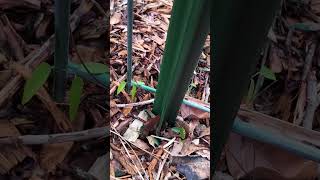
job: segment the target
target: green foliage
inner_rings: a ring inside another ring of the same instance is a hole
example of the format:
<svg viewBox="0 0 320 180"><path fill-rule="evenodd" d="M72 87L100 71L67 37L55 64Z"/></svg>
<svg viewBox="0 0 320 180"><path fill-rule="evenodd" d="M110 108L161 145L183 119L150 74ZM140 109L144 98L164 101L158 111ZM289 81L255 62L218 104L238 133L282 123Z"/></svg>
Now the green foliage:
<svg viewBox="0 0 320 180"><path fill-rule="evenodd" d="M124 90L125 86L126 86L126 82L125 81L121 81L121 82L117 88L117 94L116 92L117 95Z"/></svg>
<svg viewBox="0 0 320 180"><path fill-rule="evenodd" d="M44 84L48 78L51 72L52 67L49 64L45 63L41 63L33 72L31 78L26 81L24 88L22 100L22 104L24 104L28 102ZM80 101L80 99L82 92L84 84L83 80L79 77L77 76L76 75L74 79L73 79L70 91L69 104L70 105L69 110L69 114L70 120L74 119L77 113L79 107ZM103 64L97 63L89 63L85 64L88 65L88 69L92 71L93 74L98 74L108 72L107 66ZM85 77L91 77L87 74L89 73L83 73L87 71L85 69L81 69L81 66L73 64L69 64L69 69L70 67L71 72L82 75ZM87 78L88 81L91 78ZM107 74L106 77L108 76Z"/></svg>
<svg viewBox="0 0 320 180"><path fill-rule="evenodd" d="M251 79L249 88L248 93L246 98L246 102L249 103L253 100L254 94L255 83L253 79Z"/></svg>
<svg viewBox="0 0 320 180"><path fill-rule="evenodd" d="M33 72L31 78L27 80L25 84L24 89L22 100L22 104L26 104L36 93L43 85L47 80L50 74L51 70L51 66L48 64L44 62L45 63L41 63Z"/></svg>
<svg viewBox="0 0 320 180"><path fill-rule="evenodd" d="M130 91L131 98L134 99L135 96L137 91L137 85L144 85L144 83L140 81L137 81L136 84L132 84L132 87ZM118 85L117 89L117 93L116 93L117 95L125 89L127 83L125 82L127 81L120 81L122 82Z"/></svg>
<svg viewBox="0 0 320 180"><path fill-rule="evenodd" d="M275 75L272 71L272 70L267 67L263 65L259 73L264 77L271 80L276 80L276 76Z"/></svg>
<svg viewBox="0 0 320 180"><path fill-rule="evenodd" d="M98 74L107 73L108 71L108 66L104 64L99 63L89 62L90 63L81 64L80 69L82 71L87 72L86 68L84 67L87 67L90 72L90 73L94 74Z"/></svg>
<svg viewBox="0 0 320 180"><path fill-rule="evenodd" d="M79 106L80 104L80 100L84 84L83 80L79 77L77 76L76 75L74 79L73 79L70 91L69 104L69 117L71 121L75 118L78 111Z"/></svg>
<svg viewBox="0 0 320 180"><path fill-rule="evenodd" d="M137 89L136 85L132 84L132 88L130 92L131 98L134 99L137 91Z"/></svg>
<svg viewBox="0 0 320 180"><path fill-rule="evenodd" d="M179 134L179 135L182 140L186 138L186 132L184 128L180 127L174 127L170 129L172 130L172 131L178 134Z"/></svg>
<svg viewBox="0 0 320 180"><path fill-rule="evenodd" d="M272 70L267 67L263 65L260 70L260 71L256 73L252 76L250 80L250 84L247 96L246 97L246 103L249 104L254 100L257 95L258 91L255 81L253 79L256 75L260 74L261 75L265 78L276 81L276 77L275 75L272 71Z"/></svg>

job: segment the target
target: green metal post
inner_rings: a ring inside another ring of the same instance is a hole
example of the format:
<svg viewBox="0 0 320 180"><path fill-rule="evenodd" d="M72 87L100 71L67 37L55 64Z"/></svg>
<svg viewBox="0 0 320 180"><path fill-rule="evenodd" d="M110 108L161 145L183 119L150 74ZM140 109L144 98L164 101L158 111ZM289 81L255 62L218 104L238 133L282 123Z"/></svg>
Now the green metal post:
<svg viewBox="0 0 320 180"><path fill-rule="evenodd" d="M165 50L163 60L161 65L161 69L153 111L156 114L160 115L160 122L157 129L158 134L164 122L168 122L172 127L175 123L177 114L186 92L199 58L204 43L209 31L209 20L210 16L209 9L209 0L193 0L189 1L183 0L175 0L173 6L166 42Z"/></svg>
<svg viewBox="0 0 320 180"><path fill-rule="evenodd" d="M271 25L276 12L280 5L281 0L263 0L259 1L253 0L238 1L230 0L214 0L212 3L212 14L211 23L212 31L211 46L213 50L212 55L213 60L212 64L214 68L213 75L213 85L212 89L213 93L213 110L211 123L213 138L213 152L211 152L212 165L211 166L213 173L215 170L221 153L228 138L231 129L243 95L247 87L249 81L250 75L256 64L260 50L267 36L267 33Z"/></svg>
<svg viewBox="0 0 320 180"><path fill-rule="evenodd" d="M133 21L133 0L128 0L127 3L127 87L126 87L128 92L130 91L132 78L132 39Z"/></svg>
<svg viewBox="0 0 320 180"><path fill-rule="evenodd" d="M57 102L63 102L65 95L66 84L67 74L67 69L69 50L69 16L70 10L71 0L55 0L55 42L54 65L54 69L53 67L54 73L53 96Z"/></svg>

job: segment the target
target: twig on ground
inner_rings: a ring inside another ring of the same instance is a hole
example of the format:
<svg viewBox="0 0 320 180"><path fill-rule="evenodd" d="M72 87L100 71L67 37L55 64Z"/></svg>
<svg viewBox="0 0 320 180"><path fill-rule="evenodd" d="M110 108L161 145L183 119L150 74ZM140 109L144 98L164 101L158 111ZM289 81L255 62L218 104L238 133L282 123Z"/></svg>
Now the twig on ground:
<svg viewBox="0 0 320 180"><path fill-rule="evenodd" d="M129 141L127 141L124 137L119 134L115 128L112 129L115 130L110 132L112 132L120 137L121 142L125 142L127 145L128 143L128 145L133 152L135 156L138 160L138 161L144 172L147 177L147 174L143 167L142 163L137 155L133 149L130 144L135 145ZM144 149L137 147L140 149L147 153L153 155L151 156L155 156L153 154L148 152L149 151L143 150ZM140 173L138 170L139 174L140 176ZM126 148L125 145L124 147ZM136 147L138 146L134 146Z"/></svg>
<svg viewBox="0 0 320 180"><path fill-rule="evenodd" d="M305 111L305 115L303 121L303 127L307 128L308 129L312 129L312 128L314 117L315 112L320 103L320 96L317 92L317 81L315 73L315 71L313 71L309 73L307 88L307 106Z"/></svg>
<svg viewBox="0 0 320 180"><path fill-rule="evenodd" d="M143 101L134 103L126 104L116 104L115 106L119 108L129 107L140 106L150 104L154 102L154 99L150 99L150 100Z"/></svg>
<svg viewBox="0 0 320 180"><path fill-rule="evenodd" d="M28 145L45 144L60 143L65 142L76 141L80 141L107 136L109 136L109 128L105 127L100 127L98 128L91 129L80 131L67 133L63 133L44 135L28 135L13 137L0 138L0 144L23 144Z"/></svg>
<svg viewBox="0 0 320 180"><path fill-rule="evenodd" d="M305 81L306 81L307 76L310 71L310 69L312 65L312 61L315 53L316 47L317 44L314 42L313 41L307 53L307 55L305 61L304 69L303 70L302 79L300 80Z"/></svg>
<svg viewBox="0 0 320 180"><path fill-rule="evenodd" d="M123 135L122 137L119 133L112 130L110 132L118 136L122 139L127 143L129 142L132 146L133 145L139 149L145 152L151 156L154 157L156 157L155 154L154 154L143 149L135 145L131 142L130 141L126 141L123 137ZM112 144L110 145L114 147ZM117 130L114 128L113 128L113 129Z"/></svg>
<svg viewBox="0 0 320 180"><path fill-rule="evenodd" d="M303 120L304 114L305 116L305 111L303 111L306 104L305 100L307 84L306 86L306 79L312 65L312 61L314 56L316 47L316 43L312 43L307 53L307 56L306 56L304 68L302 74L301 83L299 91L299 96L294 113L294 118L293 123L297 125L300 125Z"/></svg>
<svg viewBox="0 0 320 180"><path fill-rule="evenodd" d="M127 153L128 158L129 158L136 169L136 171L142 179L144 179L141 173L140 172L139 168L137 166L131 157L129 152L124 143L122 139L120 139L120 141L122 144L124 148L126 153ZM134 151L133 151L140 164L142 169L144 169L142 164L140 160ZM131 149L132 149L130 145L131 144L128 144Z"/></svg>
<svg viewBox="0 0 320 180"><path fill-rule="evenodd" d="M157 164L159 160L160 159L153 158L148 167L148 171L150 179L151 180L153 180L153 176L152 172L155 168L155 167ZM162 154L164 150L162 147L157 153L156 156L160 157Z"/></svg>
<svg viewBox="0 0 320 180"><path fill-rule="evenodd" d="M206 97L206 91L209 77L208 75L205 80L204 89L203 87L203 92L201 100L204 101L205 101Z"/></svg>
<svg viewBox="0 0 320 180"><path fill-rule="evenodd" d="M156 178L156 180L160 180L160 176L164 166L169 156L169 155L170 154L165 152L165 156L163 160L162 161L159 166L158 171Z"/></svg>

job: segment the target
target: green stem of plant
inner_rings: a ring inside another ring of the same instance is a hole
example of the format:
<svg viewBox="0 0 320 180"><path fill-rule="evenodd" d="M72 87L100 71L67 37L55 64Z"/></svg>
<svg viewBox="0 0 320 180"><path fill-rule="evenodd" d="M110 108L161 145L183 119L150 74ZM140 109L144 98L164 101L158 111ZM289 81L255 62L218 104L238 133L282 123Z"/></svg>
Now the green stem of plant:
<svg viewBox="0 0 320 180"><path fill-rule="evenodd" d="M127 3L127 85L126 87L128 92L129 92L131 87L132 73L132 39L133 21L133 0L128 0Z"/></svg>
<svg viewBox="0 0 320 180"><path fill-rule="evenodd" d="M67 69L69 50L69 19L71 0L56 0L55 3L55 44L54 63L54 67L53 69L54 73L53 96L57 102L62 102L64 101L66 85L67 73Z"/></svg>

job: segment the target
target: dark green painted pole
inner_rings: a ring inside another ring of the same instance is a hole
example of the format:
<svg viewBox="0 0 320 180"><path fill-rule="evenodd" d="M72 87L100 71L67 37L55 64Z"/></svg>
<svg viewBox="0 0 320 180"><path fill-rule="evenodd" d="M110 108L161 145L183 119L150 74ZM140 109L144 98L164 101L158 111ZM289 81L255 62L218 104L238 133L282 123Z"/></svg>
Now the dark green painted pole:
<svg viewBox="0 0 320 180"><path fill-rule="evenodd" d="M210 169L214 172L225 144L227 140L244 93L247 88L250 76L257 62L260 49L263 45L269 29L275 16L276 11L280 6L280 0L240 0L236 1L232 0L214 0L212 3L212 16L211 20L212 34L211 42L212 52L213 79L212 83L213 99L213 110L211 127L213 127L213 151L211 154L212 163Z"/></svg>
<svg viewBox="0 0 320 180"><path fill-rule="evenodd" d="M128 0L127 3L127 87L126 87L128 92L130 91L132 78L132 40L133 22L133 0Z"/></svg>
<svg viewBox="0 0 320 180"><path fill-rule="evenodd" d="M157 89L153 111L155 114L160 115L160 122L157 129L157 133L159 133L162 126L166 121L172 127L175 123L176 117L186 92L189 85L203 47L204 43L209 31L210 16L209 9L209 0L175 0L173 6L166 42L165 49L160 71L159 83Z"/></svg>
<svg viewBox="0 0 320 180"><path fill-rule="evenodd" d="M67 69L69 50L69 19L71 0L55 0L55 42L54 65L54 73L53 96L57 102L63 102L65 95L66 84L67 74Z"/></svg>

